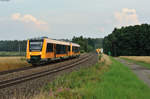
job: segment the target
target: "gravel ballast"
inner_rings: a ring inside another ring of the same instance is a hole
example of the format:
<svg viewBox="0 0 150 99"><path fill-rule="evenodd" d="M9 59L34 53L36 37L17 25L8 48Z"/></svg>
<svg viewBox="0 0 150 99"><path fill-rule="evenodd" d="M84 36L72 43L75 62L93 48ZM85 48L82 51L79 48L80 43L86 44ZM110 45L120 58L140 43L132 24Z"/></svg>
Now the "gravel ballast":
<svg viewBox="0 0 150 99"><path fill-rule="evenodd" d="M41 90L42 87L46 84L54 79L59 75L61 75L65 73L68 73L74 70L78 70L81 67L85 67L90 66L96 63L97 63L98 59L97 55L94 53L92 53L92 57L87 60L86 62L79 64L76 66L66 70L49 75L43 76L45 77L40 77L35 79L24 82L13 86L1 89L0 90L0 99L17 99L15 98L19 99L22 98L23 95L26 99L30 97L31 96L38 94ZM78 59L79 58L75 58L77 59L74 59L66 61L59 63L49 65L41 67L35 68L33 70L29 70L21 71L17 73L13 73L1 76L0 75L0 80L4 80L5 78L5 80L10 78L23 75L27 75L32 73L42 71L42 70L54 68L54 67L59 66L70 63L76 62ZM83 55L82 57L81 55L79 59L82 58L85 56Z"/></svg>

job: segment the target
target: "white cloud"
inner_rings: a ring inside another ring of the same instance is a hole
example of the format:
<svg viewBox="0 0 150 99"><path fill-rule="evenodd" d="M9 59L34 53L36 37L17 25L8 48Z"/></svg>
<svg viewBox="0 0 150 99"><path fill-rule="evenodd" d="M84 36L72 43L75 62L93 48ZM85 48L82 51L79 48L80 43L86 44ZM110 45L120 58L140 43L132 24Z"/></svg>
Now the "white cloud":
<svg viewBox="0 0 150 99"><path fill-rule="evenodd" d="M117 21L117 26L120 26L118 27L123 26L133 25L140 24L139 19L138 21L138 16L135 9L133 9L123 8L121 12L116 12L115 11L114 16Z"/></svg>
<svg viewBox="0 0 150 99"><path fill-rule="evenodd" d="M32 22L36 24L37 25L42 25L47 24L47 23L41 20L39 20L33 16L29 14L28 14L21 16L21 14L19 13L14 13L14 15L13 13L11 17L14 21L15 20L21 21L27 23Z"/></svg>
<svg viewBox="0 0 150 99"><path fill-rule="evenodd" d="M98 30L100 30L100 32L104 32L106 30L102 27Z"/></svg>

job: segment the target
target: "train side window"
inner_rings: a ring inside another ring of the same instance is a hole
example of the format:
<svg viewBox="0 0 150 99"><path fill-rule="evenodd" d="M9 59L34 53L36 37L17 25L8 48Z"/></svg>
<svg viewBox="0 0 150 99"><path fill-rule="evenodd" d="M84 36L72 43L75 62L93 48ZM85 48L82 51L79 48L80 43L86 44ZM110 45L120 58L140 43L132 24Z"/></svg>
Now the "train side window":
<svg viewBox="0 0 150 99"><path fill-rule="evenodd" d="M72 52L74 52L74 47L72 45Z"/></svg>
<svg viewBox="0 0 150 99"><path fill-rule="evenodd" d="M56 54L65 54L66 52L66 46L65 45L61 45L57 44L56 47Z"/></svg>
<svg viewBox="0 0 150 99"><path fill-rule="evenodd" d="M78 51L76 46L75 49L76 54Z"/></svg>
<svg viewBox="0 0 150 99"><path fill-rule="evenodd" d="M75 52L77 52L77 47L75 47Z"/></svg>
<svg viewBox="0 0 150 99"><path fill-rule="evenodd" d="M49 43L47 43L47 47L46 51L49 52L53 52L53 44Z"/></svg>
<svg viewBox="0 0 150 99"><path fill-rule="evenodd" d="M68 46L68 51L70 51L70 46Z"/></svg>
<svg viewBox="0 0 150 99"><path fill-rule="evenodd" d="M80 52L80 47L78 47L78 52Z"/></svg>
<svg viewBox="0 0 150 99"><path fill-rule="evenodd" d="M80 51L80 48L78 47L73 47L73 52L77 53L78 52Z"/></svg>
<svg viewBox="0 0 150 99"><path fill-rule="evenodd" d="M57 44L56 47L56 54L61 54L61 45Z"/></svg>
<svg viewBox="0 0 150 99"><path fill-rule="evenodd" d="M62 54L65 54L66 52L66 46L64 45L62 45Z"/></svg>

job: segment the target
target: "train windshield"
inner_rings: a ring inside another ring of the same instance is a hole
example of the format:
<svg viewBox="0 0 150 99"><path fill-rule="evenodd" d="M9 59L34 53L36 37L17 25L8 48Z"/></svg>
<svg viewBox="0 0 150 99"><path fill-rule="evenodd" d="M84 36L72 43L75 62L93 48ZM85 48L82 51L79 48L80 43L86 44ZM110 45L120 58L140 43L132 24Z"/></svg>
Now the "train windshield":
<svg viewBox="0 0 150 99"><path fill-rule="evenodd" d="M42 49L43 42L41 41L30 41L30 51L41 51Z"/></svg>

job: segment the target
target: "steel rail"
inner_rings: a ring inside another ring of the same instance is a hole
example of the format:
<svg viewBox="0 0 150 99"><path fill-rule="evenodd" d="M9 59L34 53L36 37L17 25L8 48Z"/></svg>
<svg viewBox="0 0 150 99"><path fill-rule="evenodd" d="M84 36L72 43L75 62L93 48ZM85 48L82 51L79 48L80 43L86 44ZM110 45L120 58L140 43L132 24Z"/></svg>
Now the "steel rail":
<svg viewBox="0 0 150 99"><path fill-rule="evenodd" d="M0 82L0 89L1 89L15 85L26 81L41 77L52 74L57 73L57 72L72 68L72 67L76 67L75 66L82 63L86 61L90 58L92 58L93 55L89 55L87 58L87 56L82 58L82 59L77 61L77 62L69 64L63 65L65 66L58 67L48 70L32 74L25 76L20 77L7 80L3 81Z"/></svg>

